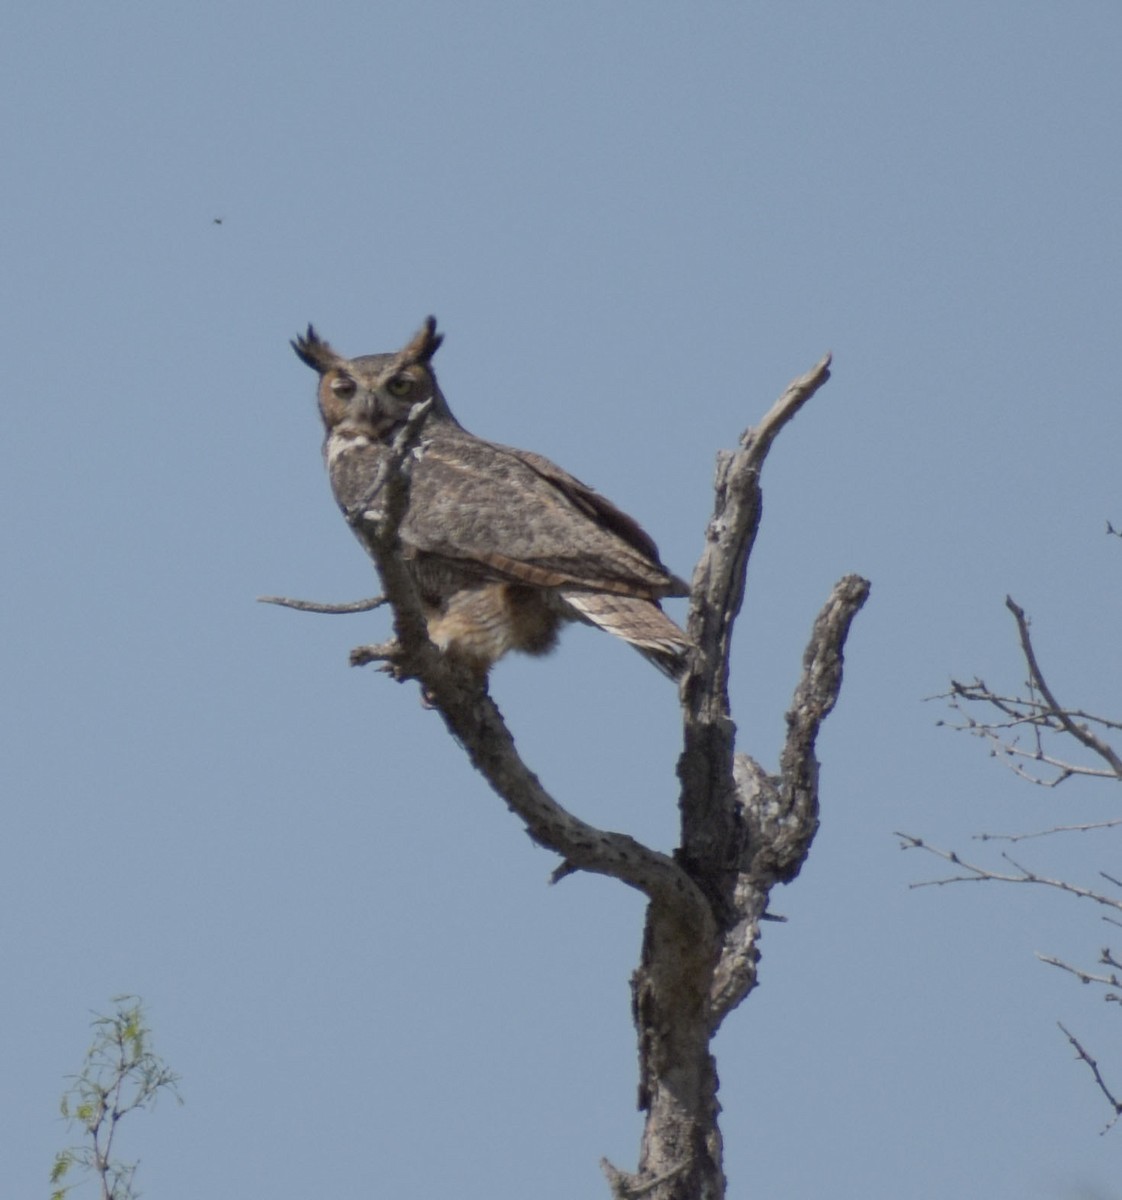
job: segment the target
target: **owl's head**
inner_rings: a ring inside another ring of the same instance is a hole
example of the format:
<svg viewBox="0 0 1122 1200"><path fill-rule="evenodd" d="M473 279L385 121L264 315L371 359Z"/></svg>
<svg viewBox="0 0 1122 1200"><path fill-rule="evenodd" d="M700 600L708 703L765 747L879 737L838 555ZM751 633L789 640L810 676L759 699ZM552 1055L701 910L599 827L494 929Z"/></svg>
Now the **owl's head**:
<svg viewBox="0 0 1122 1200"><path fill-rule="evenodd" d="M298 357L319 374L318 402L328 436L344 423L382 441L390 439L417 403L432 399L431 417L455 423L429 362L444 338L436 329L436 319L430 316L409 343L399 351L347 359L340 355L309 326L306 333L290 342Z"/></svg>

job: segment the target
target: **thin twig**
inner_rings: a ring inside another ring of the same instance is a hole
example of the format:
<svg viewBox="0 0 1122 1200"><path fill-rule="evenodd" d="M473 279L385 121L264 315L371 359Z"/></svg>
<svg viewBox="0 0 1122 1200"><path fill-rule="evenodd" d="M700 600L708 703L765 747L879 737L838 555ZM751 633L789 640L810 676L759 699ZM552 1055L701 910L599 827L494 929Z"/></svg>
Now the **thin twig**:
<svg viewBox="0 0 1122 1200"><path fill-rule="evenodd" d="M311 613L334 615L344 615L371 611L386 604L387 600L383 594L363 600L336 604L323 603L278 596L257 596L257 602L276 605Z"/></svg>
<svg viewBox="0 0 1122 1200"><path fill-rule="evenodd" d="M916 836L897 831L893 835L901 839L901 849L921 849L962 869L966 874L915 882L908 886L913 889L967 882L992 882L1034 884L1052 888L1096 903L1115 910L1122 910L1122 901L1066 881L1040 875L1025 867L1007 854L1003 854L1002 858L1015 868L1018 874L1002 873L964 860L957 852L941 849Z"/></svg>
<svg viewBox="0 0 1122 1200"><path fill-rule="evenodd" d="M1078 1058L1085 1062L1089 1067L1100 1090L1114 1111L1114 1115L1101 1132L1105 1134L1115 1124L1122 1112L1122 1106L1109 1089L1095 1061L1081 1044L1062 1023L1057 1022L1059 1027L1075 1050Z"/></svg>
<svg viewBox="0 0 1122 1200"><path fill-rule="evenodd" d="M1077 977L1082 984L1100 983L1104 986L1122 987L1122 979L1112 973L1110 976L1096 975L1074 966L1054 956L1037 952L1036 956L1038 960L1046 964L1055 966Z"/></svg>
<svg viewBox="0 0 1122 1200"><path fill-rule="evenodd" d="M1018 834L1009 834L983 833L973 835L973 840L982 841L1006 841L1010 843L1050 836L1058 833L1077 832L1086 832L1117 827L1122 823L1122 817L1110 820L1073 825L1059 825L1046 829Z"/></svg>
<svg viewBox="0 0 1122 1200"><path fill-rule="evenodd" d="M986 728L1011 729L1023 725L1045 725L1054 714L1052 706L1031 696L1010 696L996 692L979 677L966 684L952 678L950 691L924 698L929 701L937 700L950 701L951 707L961 712L961 708L956 701L988 703L1010 718L1007 722L988 722ZM1122 721L1113 720L1084 710L1071 708L1062 710L1071 719L1099 725L1107 729L1122 730ZM958 726L941 719L937 724L947 724L956 729L973 729L979 722L964 713L964 723Z"/></svg>
<svg viewBox="0 0 1122 1200"><path fill-rule="evenodd" d="M1044 698L1065 732L1108 763L1115 775L1122 780L1122 761L1110 745L1094 734L1086 724L1076 724L1058 702L1044 678L1036 658L1024 610L1007 595L1006 604L1016 621L1023 654L1030 671L1031 682Z"/></svg>

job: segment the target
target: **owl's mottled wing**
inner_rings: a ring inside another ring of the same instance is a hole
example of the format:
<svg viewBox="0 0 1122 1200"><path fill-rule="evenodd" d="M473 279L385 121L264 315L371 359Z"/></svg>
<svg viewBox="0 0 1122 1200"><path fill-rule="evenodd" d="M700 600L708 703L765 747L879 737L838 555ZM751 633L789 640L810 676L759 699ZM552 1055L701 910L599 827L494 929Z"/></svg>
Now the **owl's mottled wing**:
<svg viewBox="0 0 1122 1200"><path fill-rule="evenodd" d="M574 506L627 542L631 547L656 563L660 562L656 544L636 520L618 508L608 499L546 458L533 452L506 447L500 447L518 457L540 476L566 496ZM672 596L688 595L688 584L667 572L673 584L673 588L663 594Z"/></svg>
<svg viewBox="0 0 1122 1200"><path fill-rule="evenodd" d="M653 543L636 523L597 494L539 456L515 451L455 431L428 439L413 472L410 508L401 530L403 541L425 554L478 564L495 577L549 588L586 588L651 599L681 593L682 584L661 565Z"/></svg>

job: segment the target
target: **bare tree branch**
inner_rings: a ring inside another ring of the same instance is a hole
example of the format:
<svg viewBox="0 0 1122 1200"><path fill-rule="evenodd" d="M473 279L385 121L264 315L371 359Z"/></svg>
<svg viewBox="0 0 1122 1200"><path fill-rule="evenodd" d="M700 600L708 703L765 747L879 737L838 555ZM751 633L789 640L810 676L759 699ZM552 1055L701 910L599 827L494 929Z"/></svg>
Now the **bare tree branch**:
<svg viewBox="0 0 1122 1200"><path fill-rule="evenodd" d="M966 861L955 851L941 849L918 837L897 831L894 836L901 839L901 849L921 849L961 868L964 874L916 882L909 885L912 889L966 882L996 882L1033 884L1052 888L1122 912L1122 900L1063 880L1041 875L1017 862L1007 854L1000 856L1015 869L1012 873L999 871Z"/></svg>
<svg viewBox="0 0 1122 1200"><path fill-rule="evenodd" d="M952 680L951 691L933 698L947 700L951 709L963 715L960 723L942 721L938 723L983 739L989 744L991 755L1003 761L1016 775L1037 786L1054 788L1074 776L1108 779L1118 779L1114 770L1069 761L1045 751L1043 737L1045 733L1059 734L1064 731L1058 716L1046 702L1032 694L1026 697L1004 695L993 690L982 680L976 679L968 684ZM1122 729L1121 723L1077 709L1065 709L1062 714L1069 720L1099 726L1104 729ZM1004 719L979 719L965 711L965 703L993 708ZM1020 744L1016 731L1023 726L1033 741L1029 748ZM1030 769L1027 764L1043 765L1055 771L1051 777Z"/></svg>
<svg viewBox="0 0 1122 1200"><path fill-rule="evenodd" d="M1072 832L1088 832L1114 828L1122 824L1122 818L1071 825L1057 825L1045 829L1018 834L981 833L972 836L975 841L1004 841L1016 843L1021 841L1052 836L1056 834Z"/></svg>
<svg viewBox="0 0 1122 1200"><path fill-rule="evenodd" d="M371 611L387 603L387 599L383 594L363 600L336 604L321 603L278 596L259 596L256 601L311 613L333 615L344 615Z"/></svg>
<svg viewBox="0 0 1122 1200"><path fill-rule="evenodd" d="M735 755L734 772L740 816L744 831L733 900L733 919L725 931L710 996L714 1032L756 983L758 922L769 918L767 907L773 886L795 879L805 860L818 827L818 765L814 750L819 728L837 700L842 680L843 648L851 622L869 594L869 583L853 574L839 581L816 621L803 660L803 671L787 714L788 735L780 758L781 774L772 777L746 754Z"/></svg>
<svg viewBox="0 0 1122 1200"><path fill-rule="evenodd" d="M829 378L830 355L826 355L815 367L792 382L755 429L744 430L737 452L718 454L715 509L706 532L706 546L693 575L688 630L700 652L684 693L689 713L703 720L717 720L727 711L728 662L734 623L742 605L748 560L762 516L760 474L767 455L779 432Z"/></svg>
<svg viewBox="0 0 1122 1200"><path fill-rule="evenodd" d="M978 678L967 684L952 679L950 692L938 698L947 700L953 710L961 715L961 723L949 723L952 728L983 738L989 745L992 753L1016 774L1032 784L1053 789L1075 776L1122 781L1122 758L1096 730L1108 732L1122 731L1122 722L1061 704L1045 678L1030 634L1030 624L1023 609L1008 596L1005 604L1015 619L1021 651L1028 671L1027 695L1011 695L995 690ZM1069 760L1045 749L1044 735L1067 736L1106 765L1099 766ZM967 711L967 706L998 714L979 718ZM1030 746L1022 746L1017 733L1023 729L1031 739ZM1050 775L1032 768L1048 768Z"/></svg>
<svg viewBox="0 0 1122 1200"><path fill-rule="evenodd" d="M1122 780L1122 761L1110 745L1095 735L1086 723L1077 723L1057 701L1039 666L1029 632L1028 622L1023 609L1007 596L1006 605L1016 620L1022 650L1030 672L1030 685L1043 696L1051 715L1063 730L1078 742L1104 760L1116 777Z"/></svg>
<svg viewBox="0 0 1122 1200"><path fill-rule="evenodd" d="M979 727L979 722L966 715L958 700L988 704L1007 717L1004 721L992 720L984 727L999 730L1013 730L1020 726L1049 729L1048 719L1052 715L1050 705L1030 692L1028 696L1011 696L995 691L983 680L976 678L968 684L952 679L950 691L927 699L949 700L953 709L963 713L963 723L958 726L942 720L936 724L950 724L952 728L971 731ZM1122 730L1122 723L1081 709L1068 708L1062 711L1071 719L1098 725L1105 729Z"/></svg>
<svg viewBox="0 0 1122 1200"><path fill-rule="evenodd" d="M1075 1050L1078 1058L1085 1062L1091 1071L1098 1087L1114 1111L1114 1115L1101 1132L1104 1133L1113 1127L1122 1111L1122 1104L1115 1097L1105 1082L1096 1061L1062 1023L1057 1022L1059 1027Z"/></svg>
<svg viewBox="0 0 1122 1200"><path fill-rule="evenodd" d="M760 471L778 433L829 378L828 356L788 387L757 428L744 431L737 452L718 455L714 511L707 528L706 545L694 573L687 628L697 649L681 691L684 720L683 752L679 759L681 843L677 856L711 902L718 926L715 946L700 960L691 955L685 972L666 969L675 959L675 940L664 913L653 907L648 911L642 959L633 981L633 1006L640 1035L640 1105L648 1114L637 1175L628 1177L628 1188L672 1174L674 1182L656 1194L662 1200L724 1195L715 1070L707 1045L723 1020L755 985L759 927L773 883L795 877L817 827L817 763L812 752L819 724L834 703L841 680L841 654L850 621L867 596L868 583L854 576L840 582L816 625L789 720L789 735L778 778L769 776L749 756L735 753L736 730L728 700L729 658L734 625L743 600L747 566L762 514ZM687 1172L673 1175L682 1163L690 1163Z"/></svg>
<svg viewBox="0 0 1122 1200"><path fill-rule="evenodd" d="M1037 952L1036 956L1040 962L1055 966L1077 977L1081 983L1086 984L1098 983L1105 986L1122 987L1122 979L1112 972L1109 976L1094 974L1072 965L1056 957Z"/></svg>
<svg viewBox="0 0 1122 1200"><path fill-rule="evenodd" d="M723 863L713 900L719 909L726 908L735 889L742 834L733 761L736 728L730 716L728 677L733 629L743 601L748 561L762 517L761 468L778 433L829 378L830 355L826 355L813 369L791 383L757 428L744 431L737 451L718 455L713 516L708 523L705 548L694 572L687 629L697 648L690 673L683 684L684 746L677 769L681 781L682 857L685 864L704 864L707 876L715 863Z"/></svg>

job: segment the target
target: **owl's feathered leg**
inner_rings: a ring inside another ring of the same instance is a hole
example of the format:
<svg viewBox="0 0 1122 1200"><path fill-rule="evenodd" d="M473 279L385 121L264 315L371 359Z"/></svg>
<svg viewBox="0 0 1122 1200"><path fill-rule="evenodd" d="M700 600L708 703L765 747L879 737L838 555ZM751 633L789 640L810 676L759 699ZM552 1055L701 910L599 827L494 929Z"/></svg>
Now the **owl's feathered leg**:
<svg viewBox="0 0 1122 1200"><path fill-rule="evenodd" d="M461 589L426 613L430 638L437 647L475 672L484 680L493 664L511 649L535 655L547 653L556 645L560 618L545 601L540 590L509 583L485 583L476 587Z"/></svg>

